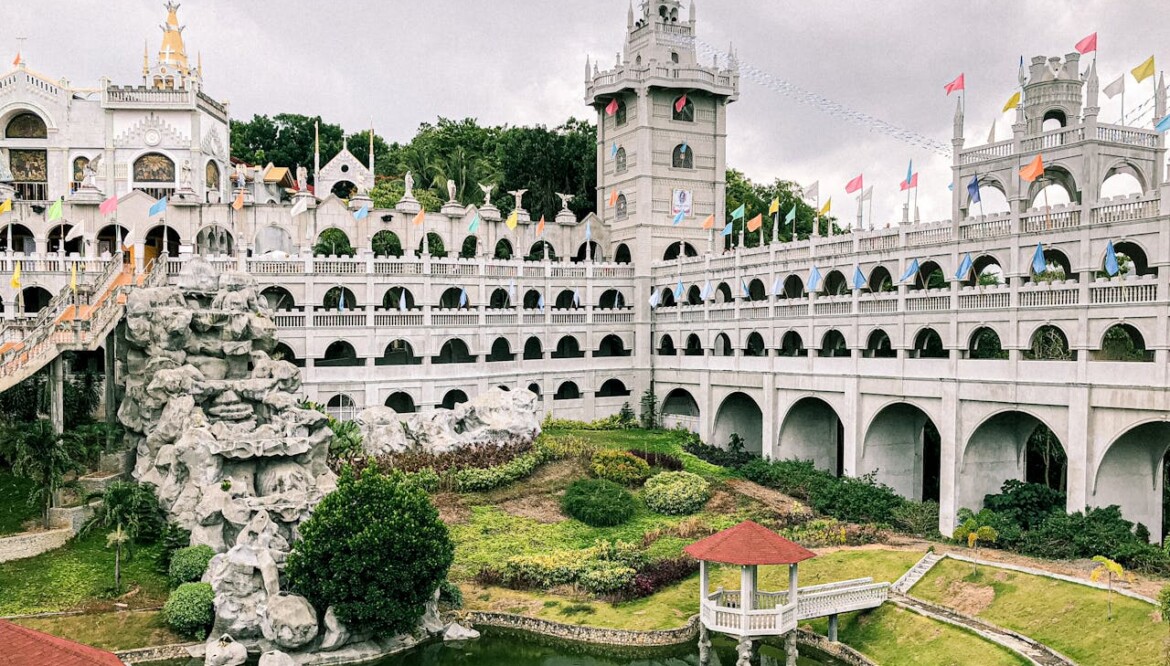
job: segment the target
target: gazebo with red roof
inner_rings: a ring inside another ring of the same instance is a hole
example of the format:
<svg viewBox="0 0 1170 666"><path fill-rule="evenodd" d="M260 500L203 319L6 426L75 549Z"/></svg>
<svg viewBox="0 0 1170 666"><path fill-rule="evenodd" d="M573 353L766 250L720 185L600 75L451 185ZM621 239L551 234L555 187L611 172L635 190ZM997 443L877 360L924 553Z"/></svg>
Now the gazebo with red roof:
<svg viewBox="0 0 1170 666"><path fill-rule="evenodd" d="M8 621L0 620L0 661L8 666L123 666L123 662L112 653L18 625Z"/></svg>

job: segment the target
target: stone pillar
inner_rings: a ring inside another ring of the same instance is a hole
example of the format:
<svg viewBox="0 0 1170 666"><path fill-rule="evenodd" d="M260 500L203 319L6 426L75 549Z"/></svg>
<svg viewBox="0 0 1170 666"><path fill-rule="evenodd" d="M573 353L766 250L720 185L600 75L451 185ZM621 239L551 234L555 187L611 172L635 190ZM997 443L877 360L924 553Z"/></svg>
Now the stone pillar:
<svg viewBox="0 0 1170 666"><path fill-rule="evenodd" d="M116 342L117 332L116 328L107 336L104 347L104 403L105 421L110 424L117 423L117 411ZM106 442L111 445L114 442Z"/></svg>
<svg viewBox="0 0 1170 666"><path fill-rule="evenodd" d="M751 666L750 662L752 651L752 641L750 637L746 636L741 636L736 646L737 654L736 666Z"/></svg>
<svg viewBox="0 0 1170 666"><path fill-rule="evenodd" d="M829 616L828 633L828 639L832 642L838 642L838 629L839 615L834 613Z"/></svg>
<svg viewBox="0 0 1170 666"><path fill-rule="evenodd" d="M797 666L798 653L796 635L796 630L794 629L786 634L785 641L786 666Z"/></svg>
<svg viewBox="0 0 1170 666"><path fill-rule="evenodd" d="M59 354L50 363L49 388L49 404L50 418L54 433L59 434L63 433L63 413L64 409L63 400L63 357Z"/></svg>
<svg viewBox="0 0 1170 666"><path fill-rule="evenodd" d="M700 620L699 631L699 639L698 643L699 651L699 660L701 666L707 666L710 661L710 653L711 643L708 629Z"/></svg>

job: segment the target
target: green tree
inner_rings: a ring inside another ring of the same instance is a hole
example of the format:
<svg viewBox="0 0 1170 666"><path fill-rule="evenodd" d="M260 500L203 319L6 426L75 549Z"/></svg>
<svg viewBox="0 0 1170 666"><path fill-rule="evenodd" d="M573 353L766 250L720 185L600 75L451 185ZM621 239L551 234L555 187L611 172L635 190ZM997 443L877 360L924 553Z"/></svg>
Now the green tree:
<svg viewBox="0 0 1170 666"><path fill-rule="evenodd" d="M565 123L551 130L544 126L507 128L502 129L496 151L502 178L501 185L494 201L504 215L509 214L515 205L507 190L527 189L523 204L534 220L544 216L551 221L562 207L556 192L575 195L569 208L579 217L595 211L596 183L596 127L587 121L571 118Z"/></svg>
<svg viewBox="0 0 1170 666"><path fill-rule="evenodd" d="M116 481L107 487L103 492L91 494L86 501L101 498L101 503L82 527L81 533L84 534L95 528L107 529L116 527L126 533L129 538L140 543L153 542L161 536L166 518L158 499L153 485L126 481Z"/></svg>
<svg viewBox="0 0 1170 666"><path fill-rule="evenodd" d="M319 236L317 241L313 248L314 255L323 256L327 256L331 255L352 257L357 253L350 243L348 236L341 229L335 228L327 228Z"/></svg>
<svg viewBox="0 0 1170 666"><path fill-rule="evenodd" d="M49 511L59 490L71 484L66 482L68 475L82 472L85 468L83 462L84 453L76 438L69 433L59 435L53 431L52 423L46 419L39 419L29 424L12 425L7 428L6 438L10 440L12 447L12 468L14 473L32 478L38 482L29 497L30 504L40 504L43 509L43 520L45 527L49 527Z"/></svg>
<svg viewBox="0 0 1170 666"><path fill-rule="evenodd" d="M425 605L447 573L454 558L454 547L447 530L425 491L397 471L385 477L370 466L358 477L349 466L342 471L336 490L322 499L309 519L300 525L301 540L295 542L285 570L293 589L307 597L318 608L333 607L339 619L354 631L386 636L412 629L425 610Z"/></svg>
<svg viewBox="0 0 1170 666"><path fill-rule="evenodd" d="M271 162L276 165L292 168L299 165L307 167L309 172L309 182L313 182L315 123L319 123L321 157L324 161L330 159L340 151L343 145L343 130L339 125L323 122L319 116L310 117L298 114L278 114L270 118L265 115L256 115L249 121L231 121L231 155L250 163L263 165Z"/></svg>
<svg viewBox="0 0 1170 666"><path fill-rule="evenodd" d="M1096 565L1091 574L1091 580L1095 582L1105 578L1107 582L1107 619L1112 620L1112 592L1114 580L1133 583L1134 578L1133 574L1126 571L1122 565L1117 562L1099 555L1092 558Z"/></svg>
<svg viewBox="0 0 1170 666"><path fill-rule="evenodd" d="M796 207L796 238L806 238L812 234L814 222L820 226L821 233L827 233L831 225L839 234L840 228L835 225L836 217L822 216L800 196L800 186L794 182L777 179L770 185L756 184L738 170L728 169L726 173L726 220L733 223L733 233L724 239L725 250L738 246L741 228L757 214L762 214L762 224L759 230L746 232L744 238L745 247L756 247L764 243L771 242L776 215L768 215L771 202L775 199L779 199L779 238L782 243L792 241L792 224L784 222L790 211ZM741 204L746 208L743 219L732 220L731 215Z"/></svg>
<svg viewBox="0 0 1170 666"><path fill-rule="evenodd" d="M123 529L121 524L118 524L115 529L107 535L107 548L113 547L115 551L114 586L115 594L120 594L120 578L122 554L123 547L127 550L127 558L131 555L129 545L132 537Z"/></svg>
<svg viewBox="0 0 1170 666"><path fill-rule="evenodd" d="M977 558L979 553L979 543L995 543L998 538L998 532L992 527L987 525L983 525L967 532L966 538L968 548L973 549ZM973 563L973 573L976 567Z"/></svg>

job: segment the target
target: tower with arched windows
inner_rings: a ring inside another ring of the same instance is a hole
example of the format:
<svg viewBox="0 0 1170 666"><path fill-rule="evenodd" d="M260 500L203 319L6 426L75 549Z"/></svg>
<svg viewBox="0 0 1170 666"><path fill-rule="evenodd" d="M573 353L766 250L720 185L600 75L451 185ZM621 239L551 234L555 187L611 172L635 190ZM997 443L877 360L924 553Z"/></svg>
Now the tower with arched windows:
<svg viewBox="0 0 1170 666"><path fill-rule="evenodd" d="M603 72L594 64L586 63L586 101L598 112L598 212L611 229L611 255L622 243L631 248L636 266L662 259L669 245L682 241L705 250L710 231L702 229L703 220L714 213L716 229L722 228L724 213L726 105L737 98L739 78L734 62L701 63L696 50L694 1L684 10L679 0L651 0L628 10L626 42L614 68ZM678 226L672 223L680 211L684 215Z"/></svg>

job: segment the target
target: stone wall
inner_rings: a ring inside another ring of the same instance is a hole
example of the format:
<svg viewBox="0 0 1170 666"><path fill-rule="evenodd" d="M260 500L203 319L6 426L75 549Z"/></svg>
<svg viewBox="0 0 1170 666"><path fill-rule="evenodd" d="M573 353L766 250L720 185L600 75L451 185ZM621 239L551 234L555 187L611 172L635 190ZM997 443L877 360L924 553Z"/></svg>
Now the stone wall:
<svg viewBox="0 0 1170 666"><path fill-rule="evenodd" d="M461 620L466 623L519 630L574 641L610 645L645 647L674 645L697 639L699 622L698 615L692 616L684 626L673 629L653 631L639 631L571 625L513 614L477 611L468 611L460 614Z"/></svg>
<svg viewBox="0 0 1170 666"><path fill-rule="evenodd" d="M72 529L65 528L34 532L27 532L0 538L0 562L4 562L32 557L63 546L75 534Z"/></svg>

